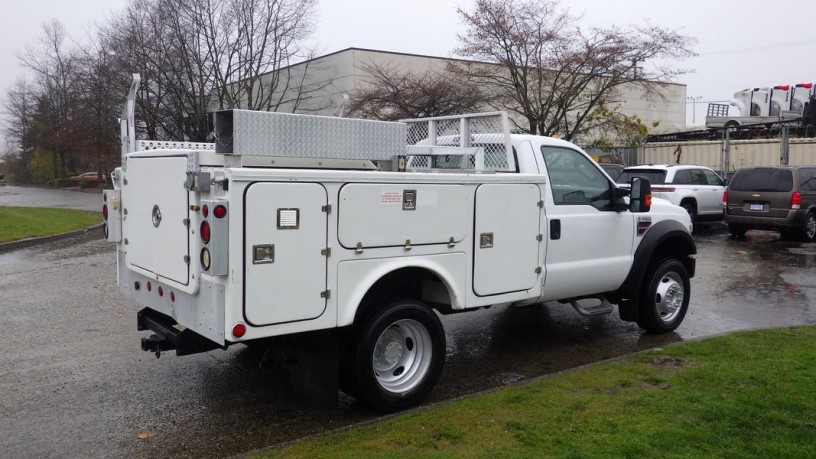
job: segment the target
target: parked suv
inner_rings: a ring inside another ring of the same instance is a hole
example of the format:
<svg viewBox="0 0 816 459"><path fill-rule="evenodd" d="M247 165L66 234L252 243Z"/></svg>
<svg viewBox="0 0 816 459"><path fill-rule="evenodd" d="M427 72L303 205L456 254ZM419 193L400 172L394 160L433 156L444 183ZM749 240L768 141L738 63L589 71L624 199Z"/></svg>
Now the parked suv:
<svg viewBox="0 0 816 459"><path fill-rule="evenodd" d="M693 165L642 165L625 168L616 181L621 184L628 183L632 177L645 177L651 182L653 196L668 200L672 203L686 209L693 221L718 220L723 219L722 198L725 188L725 184L718 174L706 167Z"/></svg>
<svg viewBox="0 0 816 459"><path fill-rule="evenodd" d="M748 229L763 229L780 231L784 238L799 238L812 242L816 236L816 166L774 166L741 169L733 176L723 197L723 203L725 207L725 219L731 234L738 237L744 235Z"/></svg>

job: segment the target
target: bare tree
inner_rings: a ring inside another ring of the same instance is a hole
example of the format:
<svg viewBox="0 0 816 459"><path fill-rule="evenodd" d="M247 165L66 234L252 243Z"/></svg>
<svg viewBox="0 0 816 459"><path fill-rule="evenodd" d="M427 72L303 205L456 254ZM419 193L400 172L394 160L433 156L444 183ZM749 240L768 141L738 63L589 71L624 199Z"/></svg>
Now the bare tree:
<svg viewBox="0 0 816 459"><path fill-rule="evenodd" d="M366 86L356 89L350 96L349 115L382 120L393 120L465 113L475 111L486 105L485 94L474 84L458 79L447 71L427 71L420 73L415 73L399 68L366 63L359 68L367 74Z"/></svg>
<svg viewBox="0 0 816 459"><path fill-rule="evenodd" d="M577 17L573 16L555 0L476 0L473 11L457 10L468 30L459 36L460 47L455 51L460 55L482 61L452 65L453 71L490 88L497 106L513 112L522 120L516 126L528 133L550 135L558 133L569 139L592 129L598 117L591 116L599 106L613 104L625 86L637 87L655 97L655 87L684 72L676 66L677 60L693 55L690 46L693 40L676 32L655 27L584 29L579 26Z"/></svg>
<svg viewBox="0 0 816 459"><path fill-rule="evenodd" d="M79 65L76 53L68 44L63 25L55 20L45 24L38 45L28 49L18 56L21 66L34 73L34 97L36 101L33 116L32 142L42 149L52 152L52 178L64 177L67 171L74 169L76 162L77 141L81 135L78 128L77 120L81 97L79 78Z"/></svg>
<svg viewBox="0 0 816 459"><path fill-rule="evenodd" d="M260 110L297 110L300 105L328 83L310 85L305 82L306 72L293 75L289 64L312 56L301 44L311 31L313 0L134 0L128 10L105 29L103 34L109 46L116 54L121 74L141 73L142 84L137 103L143 130L149 137L162 136L202 141L210 130L206 114L214 109L241 108Z"/></svg>

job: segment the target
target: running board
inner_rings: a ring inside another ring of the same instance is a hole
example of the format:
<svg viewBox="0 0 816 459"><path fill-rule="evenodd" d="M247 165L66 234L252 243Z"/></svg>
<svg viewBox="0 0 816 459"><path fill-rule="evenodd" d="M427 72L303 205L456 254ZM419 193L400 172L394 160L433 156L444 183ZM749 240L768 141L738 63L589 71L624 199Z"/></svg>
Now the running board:
<svg viewBox="0 0 816 459"><path fill-rule="evenodd" d="M570 303L579 314L590 317L603 315L611 313L615 307L605 299L607 298L588 298L586 299L569 301ZM582 305L578 302L586 300L598 300L600 304L589 306Z"/></svg>

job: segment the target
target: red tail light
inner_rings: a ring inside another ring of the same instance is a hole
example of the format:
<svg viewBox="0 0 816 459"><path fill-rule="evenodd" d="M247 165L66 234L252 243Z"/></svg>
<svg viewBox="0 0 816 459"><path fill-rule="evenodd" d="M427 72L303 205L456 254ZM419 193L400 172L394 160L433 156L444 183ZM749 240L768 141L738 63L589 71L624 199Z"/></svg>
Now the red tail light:
<svg viewBox="0 0 816 459"><path fill-rule="evenodd" d="M107 205L103 205L102 212L103 218L106 222L108 219L108 209Z"/></svg>
<svg viewBox="0 0 816 459"><path fill-rule="evenodd" d="M232 333L234 337L239 338L243 337L245 335L246 331L246 325L245 325L241 323L238 323L233 326Z"/></svg>
<svg viewBox="0 0 816 459"><path fill-rule="evenodd" d="M774 89L776 89L786 91L790 89L790 86L788 85L778 85L780 86L775 86Z"/></svg>
<svg viewBox="0 0 816 459"><path fill-rule="evenodd" d="M726 189L723 193L722 202L723 200L723 205L727 205L728 199L728 192Z"/></svg>
<svg viewBox="0 0 816 459"><path fill-rule="evenodd" d="M213 211L213 215L217 218L224 218L227 214L227 210L225 206L221 205L217 205L214 209Z"/></svg>
<svg viewBox="0 0 816 459"><path fill-rule="evenodd" d="M205 218L208 217L209 213L209 209L208 205L204 205L202 208L202 213Z"/></svg>
<svg viewBox="0 0 816 459"><path fill-rule="evenodd" d="M813 84L811 83L800 83L802 84L797 84L796 87L803 88L807 88L809 89L813 87Z"/></svg>
<svg viewBox="0 0 816 459"><path fill-rule="evenodd" d="M200 234L201 238L204 243L204 244L208 244L210 240L211 234L211 232L209 222L205 221L201 223L200 230Z"/></svg>
<svg viewBox="0 0 816 459"><path fill-rule="evenodd" d="M794 192L791 199L791 209L800 209L801 207L801 194L798 192Z"/></svg>

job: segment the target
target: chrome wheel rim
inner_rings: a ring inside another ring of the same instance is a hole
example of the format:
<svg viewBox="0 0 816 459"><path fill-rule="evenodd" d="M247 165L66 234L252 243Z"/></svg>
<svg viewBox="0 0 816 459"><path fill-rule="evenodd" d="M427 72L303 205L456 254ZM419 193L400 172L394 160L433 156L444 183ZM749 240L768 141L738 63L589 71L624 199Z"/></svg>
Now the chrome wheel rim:
<svg viewBox="0 0 816 459"><path fill-rule="evenodd" d="M655 307L661 321L668 324L675 320L682 310L685 294L684 285L681 276L675 272L668 272L660 280L657 286L654 299Z"/></svg>
<svg viewBox="0 0 816 459"><path fill-rule="evenodd" d="M413 389L423 380L429 371L432 355L432 346L430 334L426 328L416 320L404 319L393 323L381 333L375 345L372 360L372 365L376 380L384 390L394 393L404 393Z"/></svg>

